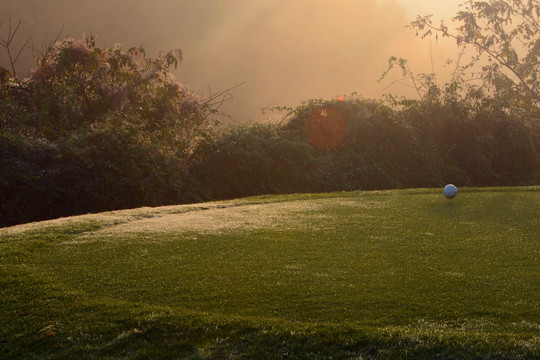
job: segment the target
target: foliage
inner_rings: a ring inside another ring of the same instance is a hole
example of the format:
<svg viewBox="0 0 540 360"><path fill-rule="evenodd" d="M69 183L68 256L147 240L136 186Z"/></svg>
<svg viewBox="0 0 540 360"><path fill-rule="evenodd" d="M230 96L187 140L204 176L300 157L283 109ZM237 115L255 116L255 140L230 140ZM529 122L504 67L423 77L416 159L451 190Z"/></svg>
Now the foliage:
<svg viewBox="0 0 540 360"><path fill-rule="evenodd" d="M217 199L223 199L240 197L259 194L270 194L304 192L316 192L324 190L322 175L322 161L316 158L310 145L305 142L297 141L276 125L268 124L255 124L248 126L237 126L226 130L214 137L205 139L200 142L191 157L190 166L191 174L198 179L200 186L205 192L206 198Z"/></svg>
<svg viewBox="0 0 540 360"><path fill-rule="evenodd" d="M28 78L20 79L6 69L0 69L0 118L2 146L5 150L0 155L0 162L5 163L0 175L2 179L0 192L2 196L1 225L81 213L147 205L161 205L194 200L187 185L194 183L187 177L187 159L197 141L211 131L214 124L209 117L217 111L198 95L176 81L169 71L181 61L181 51L171 51L156 58L147 57L142 47L132 48L124 52L119 44L111 48L96 48L95 37L84 37L80 40L68 39L58 41L45 49L38 59L37 66Z"/></svg>
<svg viewBox="0 0 540 360"><path fill-rule="evenodd" d="M147 57L143 47L132 48L125 52L118 43L113 49L95 47L95 38L83 36L82 40L65 39L54 44L43 53L30 77L22 80L21 85L12 89L20 106L25 113L16 118L11 118L11 126L22 126L34 134L52 139L68 135L74 132L92 131L91 127L101 122L108 113L121 111L125 116L123 121L131 121L149 136L148 141L160 141L167 150L175 152L179 155L185 155L202 130L208 127L208 113L212 111L195 93L178 83L170 72L170 66L178 66L182 53L171 51L154 59Z"/></svg>
<svg viewBox="0 0 540 360"><path fill-rule="evenodd" d="M185 202L192 199L188 198L188 187L190 183L183 159L178 159L163 152L159 143L151 143L140 140L141 134L139 129L128 124L120 127L113 123L124 115L114 115L93 132L81 137L68 139L62 146L62 156L58 163L58 174L55 182L63 194L63 205L69 207L64 211L68 214L73 213L96 212L115 209L132 208L144 205L149 206L166 205Z"/></svg>
<svg viewBox="0 0 540 360"><path fill-rule="evenodd" d="M496 112L489 108L479 111L470 107L465 103L454 102L446 104L420 101L411 101L405 109L401 111L401 116L415 131L419 140L423 143L422 150L430 153L435 162L441 165L442 169L441 179L466 185L483 186L518 185L538 183L538 172L540 164L538 155L539 141L538 133L535 126L524 124L520 118L510 116L502 112Z"/></svg>
<svg viewBox="0 0 540 360"><path fill-rule="evenodd" d="M389 58L388 69L382 74L381 81L391 69L397 68L405 79L409 79L419 95L419 100L402 100L389 96L389 101L401 122L412 128L426 158L434 159L430 164L439 163L438 169L431 166L428 176L439 174L438 179L479 186L494 185L531 184L539 182L539 158L540 94L539 90L540 62L540 2L533 0L499 0L479 1L469 0L452 20L458 27L454 30L442 22L438 27L431 22L432 15L420 16L410 24L420 36L449 37L455 39L459 50L459 56L457 62L447 61L455 66L451 79L442 86L438 81L437 74L416 74L412 72L406 59L394 57ZM463 62L464 57L470 55L471 48L476 52L469 62Z"/></svg>
<svg viewBox="0 0 540 360"><path fill-rule="evenodd" d="M344 101L317 99L306 101L294 109L285 109L288 113L287 119L279 124L238 126L227 129L201 141L190 159L190 172L197 180L204 199L224 199L260 194L425 187L439 187L451 182L461 186L491 186L536 184L540 179L540 133L538 127L522 122L520 118L487 107L483 109L459 102L446 102L437 99L425 100L405 100L393 103L358 98L353 94ZM341 113L346 121L345 136L336 147L324 148L313 145L306 131L306 123L313 112L330 107Z"/></svg>
<svg viewBox="0 0 540 360"><path fill-rule="evenodd" d="M535 93L538 89L538 54L537 7L535 1L498 1L485 2L469 1L468 7L454 19L462 24L454 35L444 24L436 28L428 17L420 17L412 25L425 36L436 33L455 37L462 51L451 81L441 86L435 74L414 74L405 59L391 58L387 72L396 67L413 82L419 96L417 100L388 97L383 100L365 99L355 96L303 101L298 107L270 109L287 112L284 120L276 124L254 124L218 129L210 118L228 95L221 93L205 100L176 81L169 71L181 62L181 52L173 51L150 58L140 46L124 51L119 44L111 48L96 48L94 36L56 41L39 55L36 67L28 78L20 79L14 71L0 68L0 201L0 226L75 214L133 207L162 205L267 194L423 187L439 187L449 183L472 186L528 185L540 183L540 111ZM475 46L478 52L469 63L461 64L465 46ZM479 64L485 67L480 83L470 81ZM339 136L329 142L313 141L315 134L322 137ZM1 45L10 50L12 34ZM482 62L487 54L492 62Z"/></svg>
<svg viewBox="0 0 540 360"><path fill-rule="evenodd" d="M432 24L431 15L419 17L410 24L423 37L433 35L454 38L462 56L469 47L476 52L468 64L462 65L458 62L451 81L437 90L455 99L462 96L467 101L476 101L489 102L492 107L500 110L518 112L521 117L539 120L540 92L540 2L536 0L495 0L483 1L469 0L451 21L458 24L456 29L450 29L442 20L439 26ZM435 74L423 75L416 78L429 92L433 87ZM393 57L390 64L399 66L407 77L415 78L407 69L403 59Z"/></svg>
<svg viewBox="0 0 540 360"><path fill-rule="evenodd" d="M158 143L154 144L138 140L141 134L136 127L125 125L119 128L115 123L121 115L111 116L95 130L80 136L67 138L58 143L6 133L0 136L0 164L2 171L0 175L1 219L0 225L4 226L19 223L84 213L136 207L164 205L194 201L195 187L182 160L163 153Z"/></svg>
<svg viewBox="0 0 540 360"><path fill-rule="evenodd" d="M55 199L50 192L55 186L53 181L55 176L54 169L55 160L59 154L58 147L54 144L44 140L34 139L10 132L2 131L0 137L0 226L4 226L39 219L58 217L62 213L53 208Z"/></svg>

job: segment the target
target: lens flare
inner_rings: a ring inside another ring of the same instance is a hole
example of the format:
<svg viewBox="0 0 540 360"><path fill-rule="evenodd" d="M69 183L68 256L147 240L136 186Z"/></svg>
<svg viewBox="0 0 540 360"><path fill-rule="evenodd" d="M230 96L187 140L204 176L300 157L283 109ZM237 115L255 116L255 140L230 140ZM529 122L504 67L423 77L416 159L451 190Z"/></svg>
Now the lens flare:
<svg viewBox="0 0 540 360"><path fill-rule="evenodd" d="M324 106L313 109L307 120L305 126L305 132L310 141L314 146L324 148L329 148L337 146L342 141L345 136L346 123L345 118L341 112L335 108L330 106Z"/></svg>

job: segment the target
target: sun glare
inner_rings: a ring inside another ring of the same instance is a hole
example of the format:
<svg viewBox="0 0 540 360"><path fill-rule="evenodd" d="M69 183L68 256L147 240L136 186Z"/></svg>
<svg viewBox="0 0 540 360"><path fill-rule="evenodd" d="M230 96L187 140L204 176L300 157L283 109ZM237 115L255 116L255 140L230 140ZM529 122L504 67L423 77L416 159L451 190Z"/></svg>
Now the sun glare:
<svg viewBox="0 0 540 360"><path fill-rule="evenodd" d="M336 108L329 106L325 106L314 109L307 120L305 126L305 132L311 143L315 146L323 148L329 148L337 146L343 139L345 135L346 120L342 113Z"/></svg>

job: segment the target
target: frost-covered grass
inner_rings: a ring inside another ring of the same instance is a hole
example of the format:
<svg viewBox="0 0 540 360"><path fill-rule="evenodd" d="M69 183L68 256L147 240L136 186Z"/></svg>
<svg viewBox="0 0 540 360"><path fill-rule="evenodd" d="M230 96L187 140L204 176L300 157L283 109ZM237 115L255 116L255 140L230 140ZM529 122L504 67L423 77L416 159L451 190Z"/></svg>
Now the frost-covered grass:
<svg viewBox="0 0 540 360"><path fill-rule="evenodd" d="M89 215L0 229L0 358L190 358L195 359L238 358L253 359L310 358L359 359L416 358L532 359L540 357L540 188L460 189L457 199L446 201L440 189L273 196L192 205L148 208Z"/></svg>

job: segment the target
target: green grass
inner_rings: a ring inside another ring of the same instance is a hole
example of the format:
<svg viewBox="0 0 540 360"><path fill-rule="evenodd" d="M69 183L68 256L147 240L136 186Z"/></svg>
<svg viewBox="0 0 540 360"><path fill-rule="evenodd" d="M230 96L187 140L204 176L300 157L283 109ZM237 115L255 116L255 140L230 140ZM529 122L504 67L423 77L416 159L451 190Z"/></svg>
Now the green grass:
<svg viewBox="0 0 540 360"><path fill-rule="evenodd" d="M457 199L447 201L440 190L413 190L254 197L232 201L107 213L0 229L0 358L50 359L97 358L103 359L162 358L212 359L448 359L539 359L540 351L540 188L460 189Z"/></svg>

